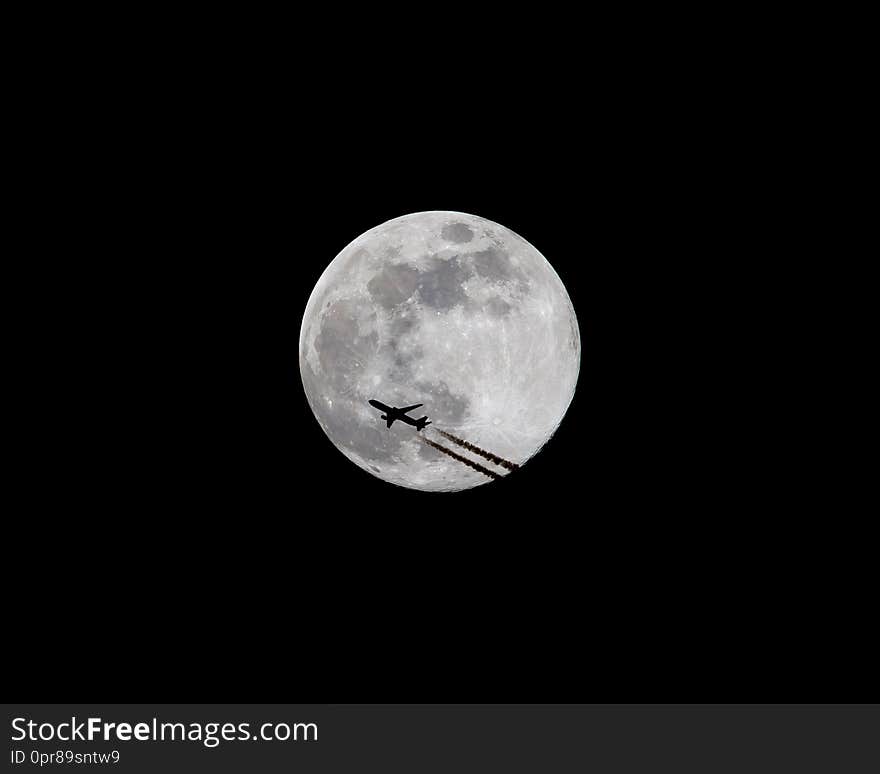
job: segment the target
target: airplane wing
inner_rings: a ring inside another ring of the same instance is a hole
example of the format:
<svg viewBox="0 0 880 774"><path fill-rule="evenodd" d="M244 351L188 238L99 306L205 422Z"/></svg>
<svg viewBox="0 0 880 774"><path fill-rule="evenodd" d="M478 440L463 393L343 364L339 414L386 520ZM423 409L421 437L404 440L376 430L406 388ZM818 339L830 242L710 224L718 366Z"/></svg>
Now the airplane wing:
<svg viewBox="0 0 880 774"><path fill-rule="evenodd" d="M376 400L369 400L370 405L374 406L376 408L386 412L392 411L391 407L387 406L384 404Z"/></svg>
<svg viewBox="0 0 880 774"><path fill-rule="evenodd" d="M416 404L409 406L398 409L401 413L406 413L416 408L420 407L425 404Z"/></svg>

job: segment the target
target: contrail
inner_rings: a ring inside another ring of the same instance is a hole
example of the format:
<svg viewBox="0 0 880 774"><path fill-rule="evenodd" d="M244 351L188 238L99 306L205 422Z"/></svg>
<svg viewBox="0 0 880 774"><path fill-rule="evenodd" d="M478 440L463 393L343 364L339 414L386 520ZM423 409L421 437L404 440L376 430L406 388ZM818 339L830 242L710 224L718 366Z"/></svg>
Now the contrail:
<svg viewBox="0 0 880 774"><path fill-rule="evenodd" d="M424 442L443 453L455 459L489 477L495 479L501 478L502 476L446 448L441 445L422 436L420 436Z"/></svg>
<svg viewBox="0 0 880 774"><path fill-rule="evenodd" d="M500 466L512 471L518 469L518 465L498 456L484 450L462 439L456 437L444 431L438 429L437 431L446 438L456 444Z"/></svg>

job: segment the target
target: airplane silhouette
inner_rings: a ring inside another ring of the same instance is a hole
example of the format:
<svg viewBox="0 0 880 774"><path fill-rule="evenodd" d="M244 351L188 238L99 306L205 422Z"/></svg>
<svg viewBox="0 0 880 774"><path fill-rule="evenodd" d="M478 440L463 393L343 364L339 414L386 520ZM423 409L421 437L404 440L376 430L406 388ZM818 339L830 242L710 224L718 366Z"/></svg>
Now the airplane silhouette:
<svg viewBox="0 0 880 774"><path fill-rule="evenodd" d="M406 415L406 413L425 404L416 404L402 408L390 407L376 400L369 400L370 405L384 412L381 416L381 419L386 420L387 428L391 427L394 421L399 420L415 427L417 431L421 431L426 425L431 424L426 415L416 420Z"/></svg>

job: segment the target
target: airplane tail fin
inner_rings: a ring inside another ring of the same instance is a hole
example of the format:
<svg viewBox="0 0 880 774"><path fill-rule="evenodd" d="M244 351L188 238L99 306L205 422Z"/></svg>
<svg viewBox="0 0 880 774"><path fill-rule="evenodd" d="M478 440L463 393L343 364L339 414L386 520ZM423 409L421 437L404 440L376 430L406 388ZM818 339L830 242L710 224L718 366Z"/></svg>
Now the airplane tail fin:
<svg viewBox="0 0 880 774"><path fill-rule="evenodd" d="M429 421L427 416L424 416L416 420L416 427L417 431L421 431L426 425L433 424Z"/></svg>

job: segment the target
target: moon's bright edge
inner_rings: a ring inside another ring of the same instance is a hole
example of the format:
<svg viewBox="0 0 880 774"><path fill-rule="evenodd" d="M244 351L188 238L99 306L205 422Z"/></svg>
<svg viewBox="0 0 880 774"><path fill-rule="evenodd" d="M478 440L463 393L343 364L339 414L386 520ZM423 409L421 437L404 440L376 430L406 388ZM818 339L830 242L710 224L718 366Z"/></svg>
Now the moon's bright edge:
<svg viewBox="0 0 880 774"><path fill-rule="evenodd" d="M459 212L433 211L402 216L367 231L342 250L322 274L309 299L302 322L299 347L301 377L309 404L326 435L350 460L382 480L425 491L455 491L486 483L492 479L422 442L421 435L450 447L436 431L445 430L514 463L523 464L545 444L561 421L574 394L580 364L580 337L576 316L565 287L546 259L526 240L497 223ZM427 415L432 422L421 434L400 421L387 429L369 398L394 406L424 403L411 416Z"/></svg>

